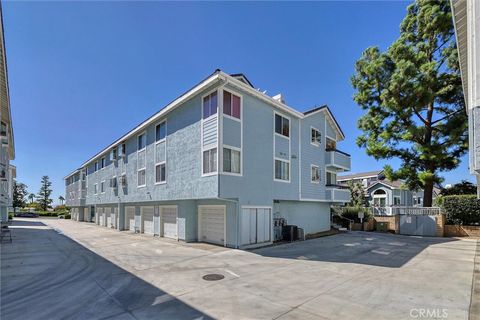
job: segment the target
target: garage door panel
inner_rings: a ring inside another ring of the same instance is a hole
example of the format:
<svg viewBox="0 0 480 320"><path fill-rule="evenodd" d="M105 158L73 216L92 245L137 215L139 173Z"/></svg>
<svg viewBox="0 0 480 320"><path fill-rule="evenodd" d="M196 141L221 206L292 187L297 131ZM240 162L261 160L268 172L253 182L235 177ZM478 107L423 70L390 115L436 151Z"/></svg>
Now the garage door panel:
<svg viewBox="0 0 480 320"><path fill-rule="evenodd" d="M125 216L126 228L124 228L131 231L135 231L135 207L126 207L125 210Z"/></svg>
<svg viewBox="0 0 480 320"><path fill-rule="evenodd" d="M163 232L163 237L171 238L176 239L177 237L177 208L175 207L162 207L160 208L161 216L161 225Z"/></svg>
<svg viewBox="0 0 480 320"><path fill-rule="evenodd" d="M241 235L242 233L241 244L244 245L248 245L271 241L271 209L267 208L242 208L241 218L242 222L241 226L242 230Z"/></svg>
<svg viewBox="0 0 480 320"><path fill-rule="evenodd" d="M145 234L148 234L153 235L154 233L154 227L153 220L154 212L154 208L153 206L151 207L142 207L141 210L142 217L143 223L143 227L142 229Z"/></svg>
<svg viewBox="0 0 480 320"><path fill-rule="evenodd" d="M112 221L111 208L107 208L105 209L106 211L105 215L106 217L106 225L109 229L111 227Z"/></svg>
<svg viewBox="0 0 480 320"><path fill-rule="evenodd" d="M200 224L199 241L207 242L221 245L225 244L225 206L220 206L218 207L200 207L199 211L200 217Z"/></svg>

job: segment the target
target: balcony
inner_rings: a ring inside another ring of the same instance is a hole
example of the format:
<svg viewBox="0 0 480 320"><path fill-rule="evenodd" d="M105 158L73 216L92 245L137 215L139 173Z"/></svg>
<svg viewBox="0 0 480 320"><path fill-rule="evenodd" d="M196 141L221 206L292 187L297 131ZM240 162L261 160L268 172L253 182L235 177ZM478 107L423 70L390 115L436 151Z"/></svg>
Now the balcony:
<svg viewBox="0 0 480 320"><path fill-rule="evenodd" d="M344 202L342 203L350 202L351 198L350 190L347 187L339 185L326 185L325 198L330 201L335 202Z"/></svg>
<svg viewBox="0 0 480 320"><path fill-rule="evenodd" d="M327 167L331 167L336 169L338 171L349 171L351 167L351 156L348 154L344 152L337 150L326 150L325 157L325 164Z"/></svg>

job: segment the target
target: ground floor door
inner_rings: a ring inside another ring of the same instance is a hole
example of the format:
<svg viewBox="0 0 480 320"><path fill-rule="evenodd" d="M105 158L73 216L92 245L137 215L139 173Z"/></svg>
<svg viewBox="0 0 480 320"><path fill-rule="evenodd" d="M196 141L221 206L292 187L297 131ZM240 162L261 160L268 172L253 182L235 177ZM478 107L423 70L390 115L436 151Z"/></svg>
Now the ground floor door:
<svg viewBox="0 0 480 320"><path fill-rule="evenodd" d="M221 245L226 245L226 231L225 227L226 219L226 207L222 205L203 206L199 206L199 210L198 214L199 216L198 231L198 240L202 242L206 242Z"/></svg>
<svg viewBox="0 0 480 320"><path fill-rule="evenodd" d="M110 228L112 227L112 223L111 208L105 208L106 225L109 229Z"/></svg>
<svg viewBox="0 0 480 320"><path fill-rule="evenodd" d="M413 215L407 214L409 215L400 215L399 219L400 229L400 234L406 235L427 236L436 236L436 221L434 215Z"/></svg>
<svg viewBox="0 0 480 320"><path fill-rule="evenodd" d="M271 212L271 208L257 207L242 207L241 218L241 245L250 245L272 241L271 231L272 221Z"/></svg>
<svg viewBox="0 0 480 320"><path fill-rule="evenodd" d="M160 206L160 235L168 238L177 239L178 235L177 216L177 206Z"/></svg>
<svg viewBox="0 0 480 320"><path fill-rule="evenodd" d="M135 231L135 207L125 207L125 228L126 230Z"/></svg>
<svg viewBox="0 0 480 320"><path fill-rule="evenodd" d="M141 232L145 233L146 234L154 235L154 221L153 223L154 217L154 207L152 206L143 206L145 207L141 207L141 219L142 225Z"/></svg>
<svg viewBox="0 0 480 320"><path fill-rule="evenodd" d="M112 209L111 218L112 228L117 229L118 227L118 207L113 207Z"/></svg>

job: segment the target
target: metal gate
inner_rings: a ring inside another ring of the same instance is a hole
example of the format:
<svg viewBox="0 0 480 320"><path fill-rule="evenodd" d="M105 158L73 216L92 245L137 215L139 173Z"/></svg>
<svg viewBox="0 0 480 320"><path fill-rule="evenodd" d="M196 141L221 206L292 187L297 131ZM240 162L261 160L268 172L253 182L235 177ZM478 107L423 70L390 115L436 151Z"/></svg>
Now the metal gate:
<svg viewBox="0 0 480 320"><path fill-rule="evenodd" d="M427 236L436 236L436 216L432 215L414 215L406 214L404 215L399 215L400 234L406 235Z"/></svg>

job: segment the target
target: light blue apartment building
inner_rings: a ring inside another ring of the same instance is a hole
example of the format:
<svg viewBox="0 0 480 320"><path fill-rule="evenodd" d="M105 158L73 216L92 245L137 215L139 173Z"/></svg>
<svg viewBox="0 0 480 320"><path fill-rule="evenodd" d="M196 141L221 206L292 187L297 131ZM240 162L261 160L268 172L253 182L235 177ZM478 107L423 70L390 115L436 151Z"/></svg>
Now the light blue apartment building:
<svg viewBox="0 0 480 320"><path fill-rule="evenodd" d="M330 230L330 205L351 201L349 191L336 183L337 172L349 171L350 167L350 156L336 148L338 142L344 139L344 135L328 107L318 107L306 112L300 112L286 105L282 95L271 97L254 88L248 79L242 74L230 75L218 70L129 132L95 155L66 177L66 204L71 207L73 220L94 222L104 227L138 232L185 241L199 241L237 248L245 248L269 244L274 241L274 227L280 223L299 226L305 235Z"/></svg>

